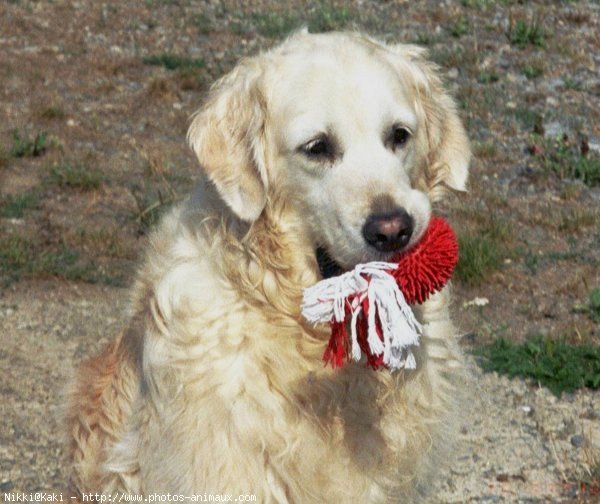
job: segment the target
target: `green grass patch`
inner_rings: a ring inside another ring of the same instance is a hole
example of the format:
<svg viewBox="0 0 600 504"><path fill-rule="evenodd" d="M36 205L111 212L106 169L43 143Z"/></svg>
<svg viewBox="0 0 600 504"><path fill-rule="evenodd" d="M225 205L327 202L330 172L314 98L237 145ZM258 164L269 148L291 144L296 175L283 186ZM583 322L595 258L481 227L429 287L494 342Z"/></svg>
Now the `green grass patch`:
<svg viewBox="0 0 600 504"><path fill-rule="evenodd" d="M36 194L31 192L17 195L8 195L0 199L0 217L7 218L22 218L27 210L36 208L39 203L39 196Z"/></svg>
<svg viewBox="0 0 600 504"><path fill-rule="evenodd" d="M460 258L455 271L455 278L459 281L471 285L477 285L483 282L490 273L499 269L502 263L502 257L494 240L485 235L464 234L458 237L460 254Z"/></svg>
<svg viewBox="0 0 600 504"><path fill-rule="evenodd" d="M465 7L472 8L474 7L479 8L486 8L489 4L493 3L494 0L461 0L461 5Z"/></svg>
<svg viewBox="0 0 600 504"><path fill-rule="evenodd" d="M253 13L248 24L244 19L238 19L233 22L231 27L234 32L240 34L247 32L249 24L262 36L275 39L282 38L302 26L307 26L310 33L317 33L345 29L352 21L352 11L347 7L334 6L327 2L323 1L317 3L308 13L304 15L292 10L265 11ZM366 24L374 22L371 18L364 20Z"/></svg>
<svg viewBox="0 0 600 504"><path fill-rule="evenodd" d="M588 305L587 309L590 316L596 323L600 323L600 287L594 287L590 292L588 298Z"/></svg>
<svg viewBox="0 0 600 504"><path fill-rule="evenodd" d="M287 35L302 24L301 18L293 11L272 11L268 12L261 12L252 14L252 20L257 32L263 36L270 38L281 38Z"/></svg>
<svg viewBox="0 0 600 504"><path fill-rule="evenodd" d="M201 58L192 58L184 57L168 53L162 53L164 54L150 56L143 59L144 64L156 66L161 66L169 70L194 69L203 68L205 65L205 61Z"/></svg>
<svg viewBox="0 0 600 504"><path fill-rule="evenodd" d="M10 156L8 152L4 147L0 145L0 169L3 168L7 167L9 164Z"/></svg>
<svg viewBox="0 0 600 504"><path fill-rule="evenodd" d="M55 165L50 168L49 176L50 182L64 188L69 188L84 191L90 191L98 189L101 185L103 181L103 175L96 169L92 169L80 164L63 163Z"/></svg>
<svg viewBox="0 0 600 504"><path fill-rule="evenodd" d="M599 264L598 259L593 255L595 250L584 247L579 247L576 239L573 235L567 234L565 239L569 245L569 250L563 251L548 251L538 250L537 252L525 245L516 246L510 253L511 258L521 261L526 268L532 275L536 274L539 268L550 266L554 267L561 262L568 262L580 264L586 264L596 268ZM571 243L571 238L575 238L575 243Z"/></svg>
<svg viewBox="0 0 600 504"><path fill-rule="evenodd" d="M564 80L564 89L566 90L570 90L581 91L583 88L582 83L573 79L572 78L567 76Z"/></svg>
<svg viewBox="0 0 600 504"><path fill-rule="evenodd" d="M488 84L496 82L499 80L499 76L496 72L492 70L490 71L485 71L485 70L480 72L477 78L477 81L482 84Z"/></svg>
<svg viewBox="0 0 600 504"><path fill-rule="evenodd" d="M157 225L165 211L169 209L178 199L176 194L172 187L163 185L162 190L148 187L141 187L137 186L132 188L131 192L136 202L137 210L132 217L137 221L140 234L146 234Z"/></svg>
<svg viewBox="0 0 600 504"><path fill-rule="evenodd" d="M600 387L600 348L590 345L573 345L546 337L535 336L522 343L515 343L503 338L498 339L490 345L474 348L473 353L479 357L481 367L488 372L495 371L513 378L520 377L533 380L551 390L555 395L560 396L562 392L572 392L579 388L585 387L596 389Z"/></svg>
<svg viewBox="0 0 600 504"><path fill-rule="evenodd" d="M582 180L587 186L596 186L600 185L600 158L596 157L585 157L575 156L571 159L566 162L567 163L557 164L551 161L550 168L558 173L563 177L573 178Z"/></svg>
<svg viewBox="0 0 600 504"><path fill-rule="evenodd" d="M573 251L561 252L557 252L551 251L545 254L548 260L557 262L560 261L581 261L582 255L580 251L572 250Z"/></svg>
<svg viewBox="0 0 600 504"><path fill-rule="evenodd" d="M12 130L12 137L13 143L9 156L18 158L31 157L36 157L41 156L45 152L47 148L46 144L47 140L47 132L40 132L32 139L22 135L16 130Z"/></svg>
<svg viewBox="0 0 600 504"><path fill-rule="evenodd" d="M101 282L109 284L114 283L114 279L100 273L94 263L82 259L79 252L62 243L49 247L42 247L30 240L17 236L0 235L0 284L6 285L25 277L35 278L54 277L77 281L78 280L93 283Z"/></svg>
<svg viewBox="0 0 600 504"><path fill-rule="evenodd" d="M161 55L144 58L143 63L150 65L161 66L172 71L176 71L180 88L184 90L201 90L205 88L207 84L205 70L205 61L201 58L192 58L182 57L166 53Z"/></svg>
<svg viewBox="0 0 600 504"><path fill-rule="evenodd" d="M433 44L436 39L433 35L428 32L417 32L411 42L415 44L428 46L429 45Z"/></svg>
<svg viewBox="0 0 600 504"><path fill-rule="evenodd" d="M36 256L31 263L32 268L30 272L36 275L47 275L59 277L71 280L84 280L89 281L92 276L94 268L89 264L79 262L80 254L76 251L64 245L55 250L51 251L46 251Z"/></svg>
<svg viewBox="0 0 600 504"><path fill-rule="evenodd" d="M195 25L200 33L205 35L210 33L213 29L213 22L210 17L203 13L193 15L192 20L193 24Z"/></svg>
<svg viewBox="0 0 600 504"><path fill-rule="evenodd" d="M30 263L33 256L32 247L30 242L18 237L4 235L0 234L0 272L3 277L13 278L16 275L18 275L24 271Z"/></svg>
<svg viewBox="0 0 600 504"><path fill-rule="evenodd" d="M39 116L44 119L50 120L63 119L67 116L63 108L57 105L50 105L40 110Z"/></svg>
<svg viewBox="0 0 600 504"><path fill-rule="evenodd" d="M506 222L496 219L484 223L474 230L467 231L458 233L459 253L459 261L453 276L458 280L468 285L479 285L492 273L501 268L505 257L509 255L507 244L509 237L509 229Z"/></svg>
<svg viewBox="0 0 600 504"><path fill-rule="evenodd" d="M461 74L464 73L475 78L479 76L480 54L472 45L452 46L448 44L437 45L430 53L431 60L444 68L460 68Z"/></svg>
<svg viewBox="0 0 600 504"><path fill-rule="evenodd" d="M310 16L308 20L308 28L311 33L325 32L334 30L338 30L346 28L352 20L352 15L350 9L347 7L338 7L326 2L319 2L316 7L314 12Z"/></svg>
<svg viewBox="0 0 600 504"><path fill-rule="evenodd" d="M460 15L450 27L448 31L453 37L458 38L466 34L468 30L468 26L465 17L461 16Z"/></svg>
<svg viewBox="0 0 600 504"><path fill-rule="evenodd" d="M527 252L523 256L523 261L525 266L531 275L536 275L537 273L541 258L538 254L531 250L527 250Z"/></svg>
<svg viewBox="0 0 600 504"><path fill-rule="evenodd" d="M498 154L496 144L490 141L491 142L474 142L473 147L473 152L476 157L482 159L491 159L495 158Z"/></svg>
<svg viewBox="0 0 600 504"><path fill-rule="evenodd" d="M540 131L543 127L543 121L544 119L542 115L536 111L526 108L520 106L515 109L509 110L509 112L520 124L525 131L533 132L534 131Z"/></svg>
<svg viewBox="0 0 600 504"><path fill-rule="evenodd" d="M135 254L127 247L126 242L120 235L118 229L114 228L104 228L96 229L78 228L67 238L69 243L73 245L78 249L86 251L91 251L97 255L101 255L116 258L135 259Z"/></svg>
<svg viewBox="0 0 600 504"><path fill-rule="evenodd" d="M597 154L589 153L586 156L582 155L578 147L573 144L568 138L564 137L553 140L545 140L543 154L538 157L542 167L547 172L556 174L560 179L578 179L588 186L592 187L596 187L600 185L600 158Z"/></svg>
<svg viewBox="0 0 600 504"><path fill-rule="evenodd" d="M589 227L595 224L597 217L594 211L586 210L573 210L566 212L561 212L560 219L558 226L558 230L572 233L580 231L583 228Z"/></svg>
<svg viewBox="0 0 600 504"><path fill-rule="evenodd" d="M531 45L537 47L544 47L545 41L546 33L538 18L534 17L527 21L519 20L510 24L510 27L507 36L511 44L521 48Z"/></svg>
<svg viewBox="0 0 600 504"><path fill-rule="evenodd" d="M529 63L521 67L521 72L527 79L532 80L538 78L544 74L544 68L542 64L536 63Z"/></svg>

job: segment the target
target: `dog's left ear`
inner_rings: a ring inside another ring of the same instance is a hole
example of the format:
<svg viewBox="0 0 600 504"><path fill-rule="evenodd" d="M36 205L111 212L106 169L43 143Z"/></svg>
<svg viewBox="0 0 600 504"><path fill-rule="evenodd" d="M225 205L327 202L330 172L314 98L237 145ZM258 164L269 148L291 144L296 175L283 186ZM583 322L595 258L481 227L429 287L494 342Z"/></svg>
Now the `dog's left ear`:
<svg viewBox="0 0 600 504"><path fill-rule="evenodd" d="M201 166L208 176L225 202L240 219L249 222L255 221L261 213L266 203L267 176L264 158L264 143L263 139L265 114L259 82L261 74L259 61L255 58L244 61L214 85L206 105L195 115L188 132L188 141L195 153Z"/></svg>
<svg viewBox="0 0 600 504"><path fill-rule="evenodd" d="M466 191L471 152L466 132L458 115L454 101L445 91L436 66L425 59L425 50L417 46L400 44L389 48L399 57L396 61L396 66L406 80L414 85L417 97L416 110L423 118L421 122L426 131L419 135L419 141L423 142L423 149L428 153L427 166L424 167L428 188L433 189L443 185L457 191Z"/></svg>

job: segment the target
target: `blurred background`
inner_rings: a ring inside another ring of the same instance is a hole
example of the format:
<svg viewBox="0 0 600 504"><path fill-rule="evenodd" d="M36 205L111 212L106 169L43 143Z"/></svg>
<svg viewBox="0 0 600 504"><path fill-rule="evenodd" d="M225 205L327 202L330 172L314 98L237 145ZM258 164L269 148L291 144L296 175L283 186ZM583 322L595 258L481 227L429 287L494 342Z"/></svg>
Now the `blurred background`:
<svg viewBox="0 0 600 504"><path fill-rule="evenodd" d="M532 1L490 0L313 2L150 0L99 1L0 1L0 371L0 491L64 490L66 483L60 436L60 395L73 364L103 347L124 321L128 293L148 232L167 208L191 192L199 169L184 140L191 113L199 107L210 84L243 57L273 46L293 30L305 25L312 32L358 28L386 41L420 44L437 64L466 124L475 154L469 192L437 210L448 217L459 233L461 260L455 275L455 312L474 384L470 419L464 423L458 464L445 476L436 502L491 501L592 502L600 495L600 279L600 3L596 1Z"/></svg>

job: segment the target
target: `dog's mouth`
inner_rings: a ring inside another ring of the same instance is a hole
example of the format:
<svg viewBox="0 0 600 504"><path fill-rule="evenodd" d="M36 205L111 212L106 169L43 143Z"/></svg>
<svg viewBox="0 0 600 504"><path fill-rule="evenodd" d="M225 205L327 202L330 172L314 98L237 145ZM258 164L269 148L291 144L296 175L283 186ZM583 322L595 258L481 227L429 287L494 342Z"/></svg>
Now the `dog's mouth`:
<svg viewBox="0 0 600 504"><path fill-rule="evenodd" d="M341 265L334 259L331 256L325 248L320 245L316 250L316 258L322 278L325 279L337 276L352 269L354 265L350 265L345 267ZM360 262L366 263L372 261L391 261L400 254L404 253L413 246L409 246L393 252L383 253L377 253L366 255L356 262L357 265Z"/></svg>
<svg viewBox="0 0 600 504"><path fill-rule="evenodd" d="M318 247L316 251L316 257L320 272L324 280L341 274L345 271L328 253L323 247Z"/></svg>
<svg viewBox="0 0 600 504"><path fill-rule="evenodd" d="M319 246L316 251L316 258L322 278L325 279L341 275L341 274L350 270L358 263L364 263L372 261L388 261L393 256L398 254L398 252L384 253L379 253L366 255L354 263L345 267L341 265L334 259L331 256L324 247Z"/></svg>

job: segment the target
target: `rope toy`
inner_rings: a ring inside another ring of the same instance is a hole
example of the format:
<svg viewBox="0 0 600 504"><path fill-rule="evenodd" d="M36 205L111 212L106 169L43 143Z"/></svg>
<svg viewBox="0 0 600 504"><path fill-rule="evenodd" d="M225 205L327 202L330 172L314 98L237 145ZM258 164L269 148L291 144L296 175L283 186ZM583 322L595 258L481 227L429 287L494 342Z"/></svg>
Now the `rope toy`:
<svg viewBox="0 0 600 504"><path fill-rule="evenodd" d="M365 354L367 365L375 370L384 366L392 371L404 368L415 369L417 364L411 348L418 346L422 328L409 305L423 302L432 294L440 290L449 280L458 261L458 244L455 234L450 226L443 218L433 216L421 240L408 251L401 253L391 262L372 262L358 265L352 270L335 277L325 279L303 291L302 314L312 324L329 322L331 329L331 335L322 360L335 368L343 365L350 355L357 362Z"/></svg>

